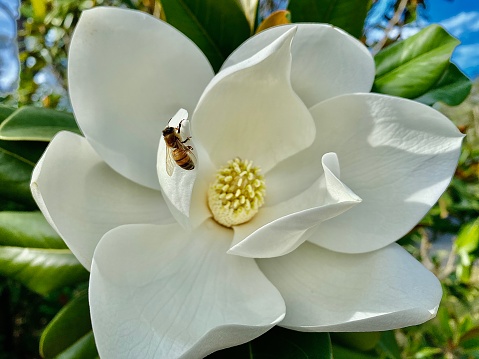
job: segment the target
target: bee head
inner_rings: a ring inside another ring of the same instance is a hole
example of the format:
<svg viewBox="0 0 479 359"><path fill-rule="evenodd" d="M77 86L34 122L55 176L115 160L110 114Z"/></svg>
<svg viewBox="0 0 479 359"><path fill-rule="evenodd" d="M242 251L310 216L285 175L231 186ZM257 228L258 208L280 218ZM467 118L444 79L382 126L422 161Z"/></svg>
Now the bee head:
<svg viewBox="0 0 479 359"><path fill-rule="evenodd" d="M172 134L174 132L174 128L172 127L166 127L162 132L164 137L165 136Z"/></svg>

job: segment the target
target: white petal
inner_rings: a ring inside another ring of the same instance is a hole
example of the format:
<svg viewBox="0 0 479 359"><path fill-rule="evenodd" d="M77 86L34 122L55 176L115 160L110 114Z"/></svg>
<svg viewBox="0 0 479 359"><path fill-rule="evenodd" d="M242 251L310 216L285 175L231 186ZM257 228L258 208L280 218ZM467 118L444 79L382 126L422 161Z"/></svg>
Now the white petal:
<svg viewBox="0 0 479 359"><path fill-rule="evenodd" d="M442 294L441 285L435 276L428 271L399 245L393 244L378 251L361 254L343 254L329 251L307 242L289 255L271 259L262 259L257 261L261 269L280 291L286 302L287 312L281 326L302 331L373 331L388 330L422 323L435 316Z"/></svg>
<svg viewBox="0 0 479 359"><path fill-rule="evenodd" d="M133 223L170 223L174 221L159 191L152 190L130 181L116 173L101 160L85 138L69 132L59 132L51 142L33 172L31 186L35 200L49 222L53 226L85 268L90 270L94 250L100 239L107 231L119 225Z"/></svg>
<svg viewBox="0 0 479 359"><path fill-rule="evenodd" d="M164 197L172 214L175 218L185 229L189 229L200 224L211 215L206 203L207 186L214 178L214 168L209 159L208 155L202 147L191 138L186 144L192 147L190 154L196 158L194 170L185 170L173 163L173 172L170 176L166 170L169 155L163 136L159 144L157 164L158 177ZM188 118L188 114L186 110L180 109L170 122L170 126L178 128L179 123L182 121L181 134L186 124L189 128L189 121L183 121ZM189 136L189 129L185 129L185 135L181 136L183 141Z"/></svg>
<svg viewBox="0 0 479 359"><path fill-rule="evenodd" d="M83 12L73 36L69 54L69 86L72 104L79 126L94 148L111 167L131 180L146 186L159 189L156 167L156 158L161 132L173 114L182 107L192 111L204 89L213 76L213 72L206 58L191 40L169 25L144 13L124 9L99 7Z"/></svg>
<svg viewBox="0 0 479 359"><path fill-rule="evenodd" d="M361 205L317 227L316 235L311 238L317 244L335 251L350 253L371 251L385 246L395 241L407 233L428 211L447 187L456 167L463 136L447 118L430 107L408 100L376 94L355 94L334 98L314 106L311 110L317 126L317 136L309 155L310 162L314 163L318 154L333 151L337 153L341 164L341 178L363 201Z"/></svg>
<svg viewBox="0 0 479 359"><path fill-rule="evenodd" d="M232 232L210 221L194 232L186 232L177 224L168 226L136 225L122 226L107 233L102 239L96 250L90 282L90 301L93 329L100 356L104 358L201 358L214 351L249 341L267 331L284 317L284 303L278 291L264 276L252 259L226 255Z"/></svg>
<svg viewBox="0 0 479 359"><path fill-rule="evenodd" d="M290 47L295 31L294 28L284 34L271 44L246 60L221 72L211 81L200 100L192 118L192 129L196 140L200 141L217 167L224 166L227 161L239 157L243 159L251 160L265 172L271 168L278 162L309 146L314 138L314 125L308 110L292 89L290 83L290 72L291 60Z"/></svg>
<svg viewBox="0 0 479 359"><path fill-rule="evenodd" d="M329 98L347 93L362 92L369 92L373 84L375 73L375 67L373 59L366 47L357 40L342 30L330 25L320 24L295 24L275 27L262 32L249 39L234 52L228 58L222 68L223 69L238 63L249 57L276 39L293 26L298 27L298 31L294 38L291 51L293 59L291 73L291 80L293 88L308 107Z"/></svg>
<svg viewBox="0 0 479 359"><path fill-rule="evenodd" d="M233 244L228 253L247 257L260 258L266 258L284 255L294 250L308 238L310 233L309 229L345 212L361 202L360 198L339 180L339 163L336 154L328 153L323 156L322 163L324 174L310 188L299 195L275 206L263 208L250 222L235 227L235 235Z"/></svg>

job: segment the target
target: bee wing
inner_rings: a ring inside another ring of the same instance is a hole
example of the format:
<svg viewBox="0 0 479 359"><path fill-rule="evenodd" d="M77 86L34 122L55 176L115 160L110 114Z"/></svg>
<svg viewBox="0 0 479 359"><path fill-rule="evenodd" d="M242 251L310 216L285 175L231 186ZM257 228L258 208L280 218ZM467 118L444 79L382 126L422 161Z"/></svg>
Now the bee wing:
<svg viewBox="0 0 479 359"><path fill-rule="evenodd" d="M165 161L166 167L167 175L172 176L174 170L175 164L175 162L172 156L172 149L168 146L166 146L166 163Z"/></svg>

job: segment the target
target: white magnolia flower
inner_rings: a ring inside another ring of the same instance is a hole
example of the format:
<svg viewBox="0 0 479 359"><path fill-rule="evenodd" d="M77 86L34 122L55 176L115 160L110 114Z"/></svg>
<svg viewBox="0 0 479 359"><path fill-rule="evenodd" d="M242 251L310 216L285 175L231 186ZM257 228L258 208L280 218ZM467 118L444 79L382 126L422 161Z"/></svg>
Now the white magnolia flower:
<svg viewBox="0 0 479 359"><path fill-rule="evenodd" d="M454 171L463 136L444 116L429 107L403 99L368 93L374 80L374 63L366 48L342 31L329 25L303 24L272 28L249 39L230 56L216 76L204 55L189 39L167 24L140 12L100 7L83 14L72 39L69 61L70 92L74 111L85 138L68 132L57 134L34 171L31 188L42 211L86 269L91 270L90 300L93 329L101 358L198 358L220 349L249 341L277 325L301 331L377 331L418 324L434 317L442 294L439 281L394 241L405 234L424 216L447 186ZM184 146L193 146L198 162L194 170L184 170L175 165L172 177L166 173L166 148L161 132L175 113L170 125L176 127L189 111L191 115L180 132L186 141L188 123L192 137Z"/></svg>

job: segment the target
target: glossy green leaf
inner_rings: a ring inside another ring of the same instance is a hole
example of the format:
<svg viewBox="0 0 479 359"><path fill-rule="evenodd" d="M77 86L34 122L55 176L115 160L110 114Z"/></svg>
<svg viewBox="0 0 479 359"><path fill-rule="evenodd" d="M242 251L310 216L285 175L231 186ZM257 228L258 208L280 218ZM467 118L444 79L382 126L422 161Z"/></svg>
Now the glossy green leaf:
<svg viewBox="0 0 479 359"><path fill-rule="evenodd" d="M0 124L16 110L15 108L5 106L1 105L0 106Z"/></svg>
<svg viewBox="0 0 479 359"><path fill-rule="evenodd" d="M430 25L415 35L403 41L398 42L388 47L381 51L375 56L376 70L376 78L372 89L376 92L408 98L416 98L421 96L430 90L441 78L449 65L451 55L455 47L459 44L458 40L450 35L441 27L437 25Z"/></svg>
<svg viewBox="0 0 479 359"><path fill-rule="evenodd" d="M471 91L472 85L471 81L459 70L457 66L450 62L448 67L439 80L427 93L415 99L416 101L431 105L439 101L440 101L450 106L457 106L465 100Z"/></svg>
<svg viewBox="0 0 479 359"><path fill-rule="evenodd" d="M35 206L29 185L33 169L35 164L38 160L46 147L46 143L36 142L10 141L6 141L0 140L0 197L4 197L11 200L20 201L27 204L32 207Z"/></svg>
<svg viewBox="0 0 479 359"><path fill-rule="evenodd" d="M313 22L328 23L341 28L357 38L361 37L366 16L371 4L371 0L290 0L288 8L291 12L291 17L293 22Z"/></svg>
<svg viewBox="0 0 479 359"><path fill-rule="evenodd" d="M92 331L89 308L87 290L83 291L75 298L62 308L45 329L40 339L40 354L46 359L52 358L73 359L94 358L98 357Z"/></svg>
<svg viewBox="0 0 479 359"><path fill-rule="evenodd" d="M333 359L332 350L330 338L328 333L309 333L293 331L278 327L275 327L271 330L249 343L219 351L207 357L211 359L219 358L239 359L247 358L252 359L285 359L289 358L300 359Z"/></svg>
<svg viewBox="0 0 479 359"><path fill-rule="evenodd" d="M42 295L46 295L55 290L68 285L73 285L88 280L89 274L68 249L27 248L8 246L0 246L0 274L18 281L30 289Z"/></svg>
<svg viewBox="0 0 479 359"><path fill-rule="evenodd" d="M182 32L194 42L203 52L210 62L214 70L218 71L226 58L230 54L243 42L249 37L252 32L241 1L235 0L161 0L162 7L166 21Z"/></svg>
<svg viewBox="0 0 479 359"><path fill-rule="evenodd" d="M81 134L79 129L72 114L45 108L34 107L28 106L24 106L12 113L0 126L0 139L10 140L44 141L49 142L55 134L62 130L66 130Z"/></svg>
<svg viewBox="0 0 479 359"><path fill-rule="evenodd" d="M57 359L83 359L87 358L90 359L94 359L99 358L92 330L90 332L81 338L71 346L60 354L54 358Z"/></svg>
<svg viewBox="0 0 479 359"><path fill-rule="evenodd" d="M379 341L381 337L381 332L346 332L342 333L332 333L331 335L333 340L346 347L357 350L363 351L367 351L373 349Z"/></svg>
<svg viewBox="0 0 479 359"><path fill-rule="evenodd" d="M44 248L65 249L67 247L61 238L46 221L42 213L38 211L32 212L12 212L4 211L0 213L0 245L5 246L27 247L36 248Z"/></svg>

